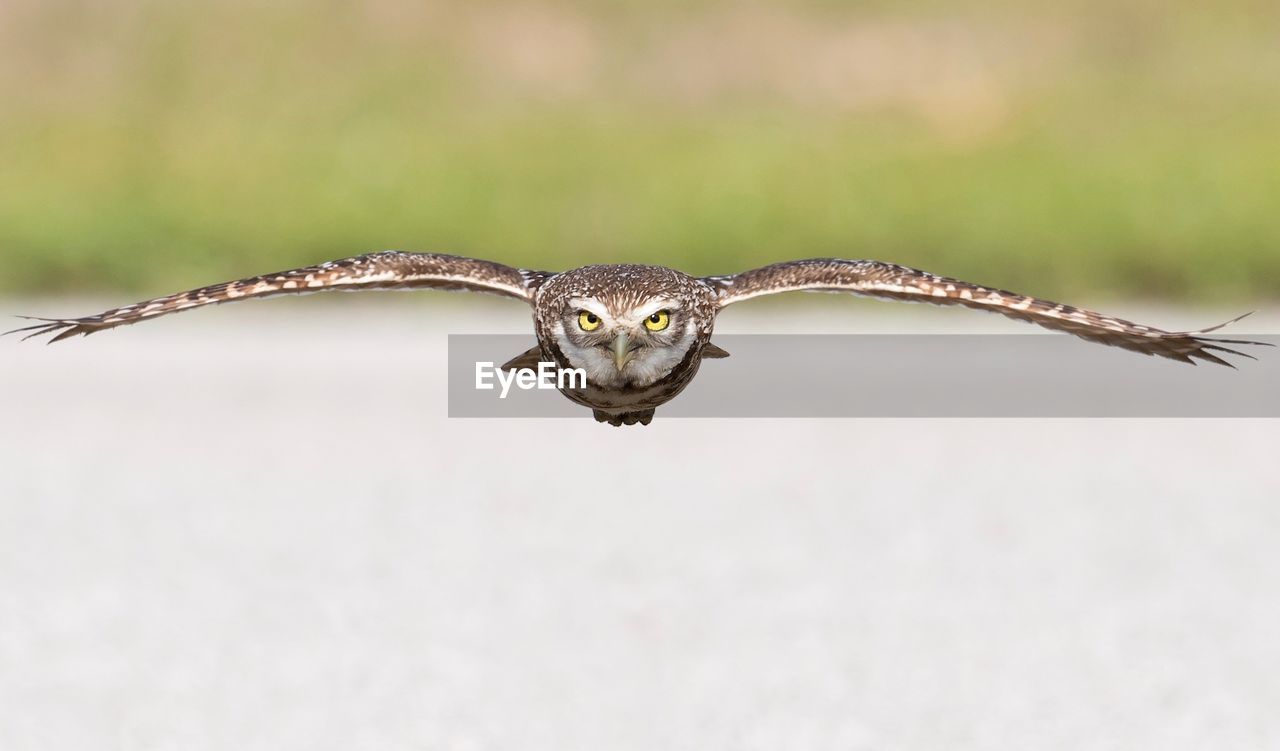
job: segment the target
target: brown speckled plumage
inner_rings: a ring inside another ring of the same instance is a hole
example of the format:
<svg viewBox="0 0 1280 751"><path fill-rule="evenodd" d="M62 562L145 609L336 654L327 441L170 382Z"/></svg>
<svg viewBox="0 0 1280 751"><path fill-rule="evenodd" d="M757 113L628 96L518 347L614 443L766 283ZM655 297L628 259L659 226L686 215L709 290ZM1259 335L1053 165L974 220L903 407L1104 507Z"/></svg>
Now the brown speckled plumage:
<svg viewBox="0 0 1280 751"><path fill-rule="evenodd" d="M576 368L561 344L574 301L590 300L612 311L637 311L653 300L672 300L672 315L684 325L687 336L673 330L670 343L681 348L666 356L669 368L642 385L593 386L564 393L575 402L591 407L597 419L617 425L650 422L655 408L675 397L692 380L703 358L726 356L710 342L716 316L725 306L763 295L794 291L844 292L887 299L961 306L990 311L1099 343L1188 363L1200 360L1230 366L1218 353L1252 357L1223 344L1253 345L1259 342L1205 337L1220 326L1187 332L1170 332L1081 309L887 263L867 260L813 259L780 263L732 275L696 278L670 268L639 265L593 265L559 273L519 269L492 262L442 254L387 251L209 286L118 308L88 317L60 319L35 318L40 323L8 333L53 334L51 343L197 307L253 298L334 290L429 289L478 291L520 299L531 305L539 347L513 360L513 367L527 367L538 358ZM644 346L653 351L666 340L649 342Z"/></svg>
<svg viewBox="0 0 1280 751"><path fill-rule="evenodd" d="M1212 352L1251 356L1219 345L1224 343L1260 344L1248 341L1207 338L1202 336L1241 318L1201 330L1185 332L1170 332L1083 309L970 283L895 264L868 260L811 259L771 265L739 274L703 279L715 288L721 307L762 295L793 291L841 292L902 301L961 306L993 312L1099 343L1189 363L1196 359L1231 366Z"/></svg>
<svg viewBox="0 0 1280 751"><path fill-rule="evenodd" d="M442 254L383 251L285 271L221 283L125 306L87 317L66 319L29 318L43 323L6 333L31 332L26 338L54 333L50 343L207 305L287 294L305 294L324 291L400 290L431 289L476 291L530 300L532 287L543 279L544 273L515 269L498 263Z"/></svg>
<svg viewBox="0 0 1280 751"><path fill-rule="evenodd" d="M678 395L692 380L699 368L704 347L709 343L718 306L714 290L699 279L666 267L626 264L586 266L552 276L537 290L534 306L534 323L543 358L565 368L573 365L553 337L553 327L561 323L561 314L573 299L594 298L615 309L634 308L651 299L666 298L681 301L697 324L695 342L666 377L643 387L620 389L597 388L588 381L588 388L563 392L572 401L590 407L598 420L615 424L648 424L656 408Z"/></svg>

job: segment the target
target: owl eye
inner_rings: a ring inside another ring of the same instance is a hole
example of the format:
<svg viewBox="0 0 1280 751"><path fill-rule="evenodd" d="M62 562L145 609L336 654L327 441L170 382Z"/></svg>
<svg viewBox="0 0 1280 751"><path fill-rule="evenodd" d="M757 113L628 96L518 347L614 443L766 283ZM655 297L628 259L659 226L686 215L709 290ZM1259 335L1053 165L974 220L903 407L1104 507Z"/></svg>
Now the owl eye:
<svg viewBox="0 0 1280 751"><path fill-rule="evenodd" d="M578 318L579 327L583 330L588 332L593 331L600 327L601 323L600 319L596 314L586 311L580 311Z"/></svg>
<svg viewBox="0 0 1280 751"><path fill-rule="evenodd" d="M656 332L664 330L669 326L670 320L669 312L665 310L661 310L654 313L644 320L644 325L647 330Z"/></svg>

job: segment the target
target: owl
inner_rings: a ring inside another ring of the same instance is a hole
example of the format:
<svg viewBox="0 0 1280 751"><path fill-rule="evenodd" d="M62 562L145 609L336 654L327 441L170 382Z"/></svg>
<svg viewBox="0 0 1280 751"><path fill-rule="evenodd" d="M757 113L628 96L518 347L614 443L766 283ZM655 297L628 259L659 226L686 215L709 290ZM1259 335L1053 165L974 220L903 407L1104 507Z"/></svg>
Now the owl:
<svg viewBox="0 0 1280 751"><path fill-rule="evenodd" d="M561 272L520 269L493 262L444 254L385 251L203 287L78 318L29 318L40 323L7 333L29 332L26 338L52 333L50 343L207 305L279 295L329 291L440 289L483 292L521 300L531 307L537 345L501 366L507 371L538 368L541 362L585 373L585 383L569 380L560 389L570 400L591 409L596 420L616 426L650 423L657 408L677 396L695 377L703 360L729 356L711 341L716 316L724 307L765 295L795 291L841 292L892 300L924 302L990 311L1095 342L1192 364L1197 360L1231 366L1217 353L1253 357L1223 344L1251 345L1264 343L1204 336L1224 325L1188 332L1171 332L1077 308L879 261L823 258L784 262L725 276L696 277L662 266L627 264L592 265Z"/></svg>

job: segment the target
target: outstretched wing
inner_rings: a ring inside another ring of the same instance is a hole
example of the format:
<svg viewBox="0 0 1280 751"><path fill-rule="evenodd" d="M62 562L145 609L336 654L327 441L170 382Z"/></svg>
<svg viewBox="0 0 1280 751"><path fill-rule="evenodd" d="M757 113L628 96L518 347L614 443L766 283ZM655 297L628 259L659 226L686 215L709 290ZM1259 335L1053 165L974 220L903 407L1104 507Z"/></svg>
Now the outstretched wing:
<svg viewBox="0 0 1280 751"><path fill-rule="evenodd" d="M990 311L1099 343L1194 364L1195 359L1231 366L1213 351L1251 357L1221 344L1257 345L1266 343L1202 336L1228 324L1187 332L1170 332L1070 306L974 284L894 264L868 260L810 259L775 264L733 275L702 278L717 292L720 307L764 295L793 291L844 292L880 298L945 305L957 305Z"/></svg>
<svg viewBox="0 0 1280 751"><path fill-rule="evenodd" d="M206 305L286 294L301 294L333 290L349 291L426 289L465 290L497 294L531 302L534 290L549 275L545 272L523 270L488 261L441 254L386 251L213 285L129 305L87 317L62 319L30 318L42 323L5 333L29 331L28 338L45 334L55 334L50 343L77 335L84 335Z"/></svg>

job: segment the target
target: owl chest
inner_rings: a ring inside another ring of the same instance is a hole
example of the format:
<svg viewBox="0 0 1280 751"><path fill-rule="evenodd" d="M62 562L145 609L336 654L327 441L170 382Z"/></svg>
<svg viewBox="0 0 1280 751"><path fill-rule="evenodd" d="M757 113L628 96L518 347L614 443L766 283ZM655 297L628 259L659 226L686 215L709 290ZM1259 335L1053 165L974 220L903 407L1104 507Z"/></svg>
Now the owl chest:
<svg viewBox="0 0 1280 751"><path fill-rule="evenodd" d="M603 371L606 375L601 378L596 370L587 369L584 388L560 388L561 392L572 401L578 404L609 412L619 412L648 409L661 405L678 395L691 381L698 371L701 359L696 352L696 347L692 349L664 375L654 381L641 383ZM568 358L552 338L540 338L543 360L553 362L561 369L574 368Z"/></svg>
<svg viewBox="0 0 1280 751"><path fill-rule="evenodd" d="M697 373L701 359L694 357L687 363L681 363L666 376L651 384L638 386L632 384L612 385L593 385L588 376L586 388L566 388L560 389L565 396L575 403L607 412L624 412L651 409L666 403L683 391Z"/></svg>

